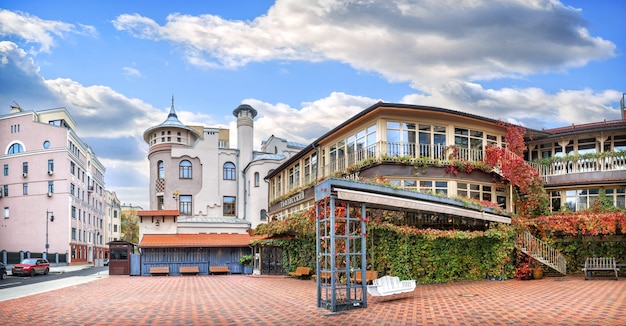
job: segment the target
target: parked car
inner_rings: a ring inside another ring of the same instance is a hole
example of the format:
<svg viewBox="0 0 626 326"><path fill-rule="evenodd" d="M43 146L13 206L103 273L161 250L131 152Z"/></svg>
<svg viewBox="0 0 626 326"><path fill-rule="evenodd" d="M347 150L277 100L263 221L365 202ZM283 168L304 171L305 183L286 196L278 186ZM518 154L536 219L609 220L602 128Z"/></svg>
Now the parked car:
<svg viewBox="0 0 626 326"><path fill-rule="evenodd" d="M3 262L0 262L0 279L4 279L3 280L7 278L6 266L5 265Z"/></svg>
<svg viewBox="0 0 626 326"><path fill-rule="evenodd" d="M21 263L13 265L12 271L12 275L16 276L19 275L28 275L32 277L37 274L41 274L48 275L50 268L50 264L46 259L38 258L29 258L21 261Z"/></svg>

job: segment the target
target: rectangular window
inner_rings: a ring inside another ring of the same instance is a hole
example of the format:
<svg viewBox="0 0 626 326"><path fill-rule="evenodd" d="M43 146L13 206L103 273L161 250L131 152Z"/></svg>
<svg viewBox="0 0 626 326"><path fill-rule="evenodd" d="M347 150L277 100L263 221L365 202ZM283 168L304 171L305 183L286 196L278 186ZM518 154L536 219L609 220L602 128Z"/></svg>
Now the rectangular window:
<svg viewBox="0 0 626 326"><path fill-rule="evenodd" d="M420 192L428 193L432 191L433 191L433 182L431 181L420 181Z"/></svg>
<svg viewBox="0 0 626 326"><path fill-rule="evenodd" d="M4 164L4 166L3 170L4 176L8 176L9 170L9 166L8 164Z"/></svg>
<svg viewBox="0 0 626 326"><path fill-rule="evenodd" d="M471 130L462 128L455 128L455 140L455 145L458 149L458 159L464 160L477 161L482 160L483 154L483 139L484 135L482 131Z"/></svg>
<svg viewBox="0 0 626 326"><path fill-rule="evenodd" d="M416 153L416 144L417 140L416 127L417 127L415 123L387 121L387 155L392 156L409 156L414 157Z"/></svg>
<svg viewBox="0 0 626 326"><path fill-rule="evenodd" d="M457 194L458 196L471 198L477 200L483 200L491 202L492 198L492 187L490 186L475 184L457 183Z"/></svg>
<svg viewBox="0 0 626 326"><path fill-rule="evenodd" d="M70 186L70 192L73 197L75 194L75 185L72 183Z"/></svg>
<svg viewBox="0 0 626 326"><path fill-rule="evenodd" d="M70 164L70 171L73 176L75 173L75 164L76 163L72 162Z"/></svg>
<svg viewBox="0 0 626 326"><path fill-rule="evenodd" d="M9 195L9 190L8 185L4 185L2 191L3 191L3 195L4 197L8 197Z"/></svg>
<svg viewBox="0 0 626 326"><path fill-rule="evenodd" d="M192 196L190 195L179 195L179 209L180 215L191 215L192 213Z"/></svg>
<svg viewBox="0 0 626 326"><path fill-rule="evenodd" d="M448 185L447 181L436 181L435 184L435 193L438 194L447 195L448 193Z"/></svg>
<svg viewBox="0 0 626 326"><path fill-rule="evenodd" d="M406 189L413 190L417 190L417 181L415 180L404 180L404 186L402 186Z"/></svg>
<svg viewBox="0 0 626 326"><path fill-rule="evenodd" d="M4 218L7 219L9 218L9 207L4 207Z"/></svg>
<svg viewBox="0 0 626 326"><path fill-rule="evenodd" d="M54 193L54 181L49 181L48 184L48 193Z"/></svg>
<svg viewBox="0 0 626 326"><path fill-rule="evenodd" d="M76 240L76 235L77 231L76 228L72 228L71 233L71 238L72 240Z"/></svg>
<svg viewBox="0 0 626 326"><path fill-rule="evenodd" d="M552 212L558 212L561 208L562 204L561 203L561 192L557 191L554 191L550 193L551 200L551 204Z"/></svg>
<svg viewBox="0 0 626 326"><path fill-rule="evenodd" d="M616 189L615 200L615 206L620 208L622 209L626 208L626 188L618 188Z"/></svg>
<svg viewBox="0 0 626 326"><path fill-rule="evenodd" d="M71 217L74 219L76 219L76 208L77 207L73 206L71 208Z"/></svg>
<svg viewBox="0 0 626 326"><path fill-rule="evenodd" d="M51 159L49 160L48 161L48 171L49 173L54 171L54 161L55 160Z"/></svg>
<svg viewBox="0 0 626 326"><path fill-rule="evenodd" d="M23 162L23 174L28 174L28 162Z"/></svg>
<svg viewBox="0 0 626 326"><path fill-rule="evenodd" d="M164 196L157 196L157 209L160 210L164 210Z"/></svg>
<svg viewBox="0 0 626 326"><path fill-rule="evenodd" d="M23 195L28 195L28 183L24 183L23 186Z"/></svg>
<svg viewBox="0 0 626 326"><path fill-rule="evenodd" d="M236 197L225 196L223 200L224 201L223 206L223 212L224 216L234 216L236 213Z"/></svg>
<svg viewBox="0 0 626 326"><path fill-rule="evenodd" d="M311 157L311 180L308 181L315 181L316 177L318 173L317 172L318 165L317 158L317 153L313 153Z"/></svg>

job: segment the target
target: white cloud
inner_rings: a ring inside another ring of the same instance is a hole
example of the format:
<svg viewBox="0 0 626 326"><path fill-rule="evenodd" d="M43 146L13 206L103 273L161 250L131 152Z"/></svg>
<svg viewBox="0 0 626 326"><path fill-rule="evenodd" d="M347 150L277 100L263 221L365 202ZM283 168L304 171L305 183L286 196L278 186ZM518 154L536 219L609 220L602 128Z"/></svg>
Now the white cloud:
<svg viewBox="0 0 626 326"><path fill-rule="evenodd" d="M392 81L409 81L418 89L429 92L433 85L440 85L451 79L480 80L509 76L517 76L583 65L590 61L614 56L615 44L597 37L591 37L585 28L580 11L550 0L522 1L487 1L453 2L436 0L422 1L418 4L406 1L319 1L278 0L268 13L250 21L229 21L213 15L194 16L178 14L170 14L162 27L152 19L135 14L118 16L113 23L117 29L127 31L136 37L177 43L186 50L186 58L191 64L212 68L235 68L253 61L258 62L272 60L333 60L343 62L361 70L378 72Z"/></svg>
<svg viewBox="0 0 626 326"><path fill-rule="evenodd" d="M338 92L334 92L327 97L313 102L304 102L300 108L294 108L282 103L273 104L254 99L247 99L241 102L251 105L258 113L254 123L254 148L259 149L262 141L266 140L272 135L285 139L307 145L327 132L378 101L370 98L359 96L354 96ZM236 144L237 139L236 120L234 115L229 125L231 143Z"/></svg>
<svg viewBox="0 0 626 326"><path fill-rule="evenodd" d="M140 71L138 69L130 67L123 67L122 69L124 73L124 75L131 77L142 77L142 75Z"/></svg>
<svg viewBox="0 0 626 326"><path fill-rule="evenodd" d="M26 13L16 12L0 9L0 36L16 36L24 40L28 43L36 43L40 46L38 50L33 49L30 51L34 54L41 52L50 52L50 48L55 45L55 41L54 36L58 37L62 37L67 33L85 34L95 36L97 33L94 27L86 25L79 24L78 29L75 25L63 22L48 20L44 20Z"/></svg>
<svg viewBox="0 0 626 326"><path fill-rule="evenodd" d="M407 103L437 106L466 112L471 107L471 113L483 116L510 122L516 122L536 129L583 123L597 122L599 117L609 120L615 120L620 119L620 113L618 108L612 106L621 96L620 92L613 90L595 92L589 89L579 90L562 90L555 94L550 94L539 88L530 88L516 89L512 88L494 89L485 89L479 84L456 80L447 83L438 89L433 89L431 95L411 94L404 97L400 102Z"/></svg>

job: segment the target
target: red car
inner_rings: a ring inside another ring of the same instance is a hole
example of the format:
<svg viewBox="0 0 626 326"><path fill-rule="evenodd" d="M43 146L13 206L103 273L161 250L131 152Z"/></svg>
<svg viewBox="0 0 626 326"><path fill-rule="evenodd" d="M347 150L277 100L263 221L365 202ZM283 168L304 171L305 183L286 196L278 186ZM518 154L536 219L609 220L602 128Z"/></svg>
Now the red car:
<svg viewBox="0 0 626 326"><path fill-rule="evenodd" d="M12 276L23 275L28 275L32 277L37 274L41 274L48 275L50 268L50 264L46 259L36 258L29 258L24 260L19 264L13 265L12 270Z"/></svg>

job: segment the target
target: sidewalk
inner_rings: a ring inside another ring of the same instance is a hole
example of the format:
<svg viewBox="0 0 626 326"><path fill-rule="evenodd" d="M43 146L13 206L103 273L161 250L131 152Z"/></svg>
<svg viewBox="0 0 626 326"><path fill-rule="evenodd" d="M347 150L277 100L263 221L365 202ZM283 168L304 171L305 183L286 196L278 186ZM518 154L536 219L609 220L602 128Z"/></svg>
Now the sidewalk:
<svg viewBox="0 0 626 326"><path fill-rule="evenodd" d="M94 274L83 278L86 283L3 302L0 306L0 316L4 324L11 325L223 325L278 325L359 325L459 325L463 326L494 325L546 325L551 326L626 325L626 279L596 279L587 281L580 275L561 277L548 277L540 280L464 281L440 284L419 284L414 292L387 298L368 296L368 308L337 312L317 307L316 300L317 293L316 282L312 280L299 280L287 277L264 277L240 275L164 276L125 276L115 275L99 279Z"/></svg>

